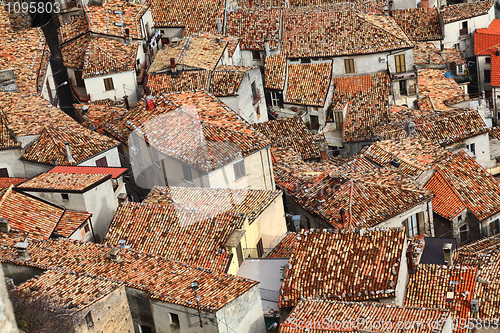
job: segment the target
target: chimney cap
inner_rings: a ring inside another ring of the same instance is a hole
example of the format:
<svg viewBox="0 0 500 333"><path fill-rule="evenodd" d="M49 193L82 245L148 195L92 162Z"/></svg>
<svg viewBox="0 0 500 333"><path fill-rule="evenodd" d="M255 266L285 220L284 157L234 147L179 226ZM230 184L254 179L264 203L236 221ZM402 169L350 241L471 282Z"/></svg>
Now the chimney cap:
<svg viewBox="0 0 500 333"><path fill-rule="evenodd" d="M443 246L443 250L446 251L451 251L453 247L453 244L451 243L445 243Z"/></svg>
<svg viewBox="0 0 500 333"><path fill-rule="evenodd" d="M117 256L119 254L120 250L119 248L114 247L110 250L109 255L112 256Z"/></svg>
<svg viewBox="0 0 500 333"><path fill-rule="evenodd" d="M27 248L29 244L27 241L22 241L24 242L17 242L15 245L16 248L19 249L23 249L23 250L27 249Z"/></svg>

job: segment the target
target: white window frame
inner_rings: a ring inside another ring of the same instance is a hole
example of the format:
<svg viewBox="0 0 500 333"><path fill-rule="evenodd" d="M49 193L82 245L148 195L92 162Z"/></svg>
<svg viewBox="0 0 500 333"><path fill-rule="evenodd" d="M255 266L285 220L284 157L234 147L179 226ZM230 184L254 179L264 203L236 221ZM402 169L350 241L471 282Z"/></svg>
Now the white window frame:
<svg viewBox="0 0 500 333"><path fill-rule="evenodd" d="M408 237L411 238L419 235L418 216L418 214L414 214L408 218Z"/></svg>
<svg viewBox="0 0 500 333"><path fill-rule="evenodd" d="M274 91L270 91L270 93L271 103L273 107L279 107L279 100L278 93Z"/></svg>

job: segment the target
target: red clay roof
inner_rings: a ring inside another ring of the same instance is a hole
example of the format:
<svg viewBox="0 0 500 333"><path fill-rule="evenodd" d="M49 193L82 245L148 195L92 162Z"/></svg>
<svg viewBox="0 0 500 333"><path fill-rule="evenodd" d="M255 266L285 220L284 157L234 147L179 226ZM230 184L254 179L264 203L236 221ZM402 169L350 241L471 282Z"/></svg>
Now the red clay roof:
<svg viewBox="0 0 500 333"><path fill-rule="evenodd" d="M52 240L30 243L28 250L30 261L19 260L15 248L11 246L0 248L0 260L4 262L19 265L25 265L42 269L63 269L101 279L108 279L118 282L123 282L126 287L137 289L146 292L151 299L179 305L196 309L195 295L191 287L191 281L198 281L199 285L197 292L200 299L199 306L201 311L210 312L215 312L246 292L259 282L232 275L228 275L193 266L180 262L139 251L128 249L120 250L121 263L112 262L108 256L111 248L105 245L70 240L60 238Z"/></svg>
<svg viewBox="0 0 500 333"><path fill-rule="evenodd" d="M93 215L87 212L82 212L66 210L64 214L54 231L54 233L60 235L64 237L69 237L86 221Z"/></svg>
<svg viewBox="0 0 500 333"><path fill-rule="evenodd" d="M73 192L85 192L89 189L111 178L109 174L83 173L70 173L48 172L39 175L17 186L18 189L28 191L33 191L54 190L60 192L70 191Z"/></svg>
<svg viewBox="0 0 500 333"><path fill-rule="evenodd" d="M304 230L298 235L299 243L297 250L291 257L281 289L279 308L295 307L301 298L311 298L337 299L345 301L356 301L380 299L394 297L405 238L404 228L382 229L376 229L363 229L359 231L349 230L333 232L326 232L322 230Z"/></svg>
<svg viewBox="0 0 500 333"><path fill-rule="evenodd" d="M79 174L110 174L112 179L115 179L122 175L127 171L127 168L109 167L100 167L78 166L56 166L46 173L56 173Z"/></svg>
<svg viewBox="0 0 500 333"><path fill-rule="evenodd" d="M331 85L333 62L325 62L323 63L313 63L305 64L301 63L288 65L288 78L286 88L285 103L301 105L316 106L323 107L326 102L327 94Z"/></svg>
<svg viewBox="0 0 500 333"><path fill-rule="evenodd" d="M286 236L282 239L278 245L265 257L268 258L290 258L297 250L299 242L297 238L297 233L293 232L287 232Z"/></svg>
<svg viewBox="0 0 500 333"><path fill-rule="evenodd" d="M1 177L0 180L0 189L6 188L10 186L11 185L16 185L24 181L28 180L28 178L13 178Z"/></svg>
<svg viewBox="0 0 500 333"><path fill-rule="evenodd" d="M453 219L467 208L456 191L453 186L449 184L439 170L436 170L431 179L426 183L425 187L432 192L435 196L432 200L432 207L434 212L449 220Z"/></svg>

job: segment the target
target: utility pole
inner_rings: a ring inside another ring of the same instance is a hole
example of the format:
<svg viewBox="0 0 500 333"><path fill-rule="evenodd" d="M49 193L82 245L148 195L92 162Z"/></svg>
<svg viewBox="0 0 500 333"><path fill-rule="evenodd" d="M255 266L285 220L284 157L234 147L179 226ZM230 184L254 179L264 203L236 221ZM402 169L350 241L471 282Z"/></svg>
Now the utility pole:
<svg viewBox="0 0 500 333"><path fill-rule="evenodd" d="M198 283L197 281L193 281L192 283L191 281L191 288L194 290L196 301L198 313L198 315L201 329L203 327L202 324L201 314L199 304L200 299L196 291L198 287Z"/></svg>

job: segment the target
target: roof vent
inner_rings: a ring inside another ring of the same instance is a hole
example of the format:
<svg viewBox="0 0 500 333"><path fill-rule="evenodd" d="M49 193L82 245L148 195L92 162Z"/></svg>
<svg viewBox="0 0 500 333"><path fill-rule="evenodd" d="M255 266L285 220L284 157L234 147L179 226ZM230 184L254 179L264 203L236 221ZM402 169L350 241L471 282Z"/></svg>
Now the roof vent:
<svg viewBox="0 0 500 333"><path fill-rule="evenodd" d="M6 233L10 232L10 223L8 218L0 218L0 231Z"/></svg>
<svg viewBox="0 0 500 333"><path fill-rule="evenodd" d="M68 163L75 163L75 161L73 157L72 156L69 145L69 142L65 141L67 142L64 142L66 148L67 158Z"/></svg>
<svg viewBox="0 0 500 333"><path fill-rule="evenodd" d="M117 197L119 205L120 204L122 204L126 202L127 200L127 194L125 193L120 193Z"/></svg>
<svg viewBox="0 0 500 333"><path fill-rule="evenodd" d="M406 130L409 135L413 135L417 134L417 128L415 123L411 121L409 122L408 122L406 126Z"/></svg>
<svg viewBox="0 0 500 333"><path fill-rule="evenodd" d="M478 313L479 311L479 303L477 299L472 299L471 302L471 313Z"/></svg>
<svg viewBox="0 0 500 333"><path fill-rule="evenodd" d="M112 248L109 253L109 257L111 261L116 263L120 263L124 260L121 259L120 253L120 249L118 248Z"/></svg>
<svg viewBox="0 0 500 333"><path fill-rule="evenodd" d="M216 21L217 31L219 34L222 33L222 24L220 18L217 18Z"/></svg>
<svg viewBox="0 0 500 333"><path fill-rule="evenodd" d="M446 301L448 302L452 302L454 298L454 292L452 291L448 291L446 294Z"/></svg>
<svg viewBox="0 0 500 333"><path fill-rule="evenodd" d="M25 242L19 242L15 244L15 246L17 250L18 258L22 260L28 260L30 259L27 248L28 248L28 244L29 245L27 241L23 241Z"/></svg>
<svg viewBox="0 0 500 333"><path fill-rule="evenodd" d="M444 262L445 260L446 265L451 266L453 265L453 245L450 243L445 243L443 246Z"/></svg>

